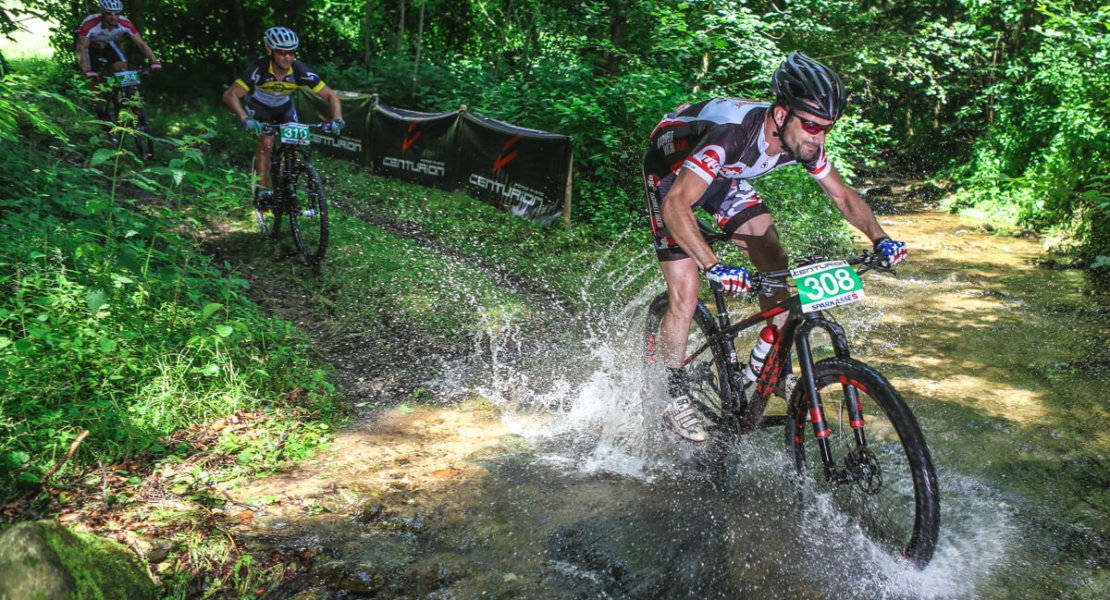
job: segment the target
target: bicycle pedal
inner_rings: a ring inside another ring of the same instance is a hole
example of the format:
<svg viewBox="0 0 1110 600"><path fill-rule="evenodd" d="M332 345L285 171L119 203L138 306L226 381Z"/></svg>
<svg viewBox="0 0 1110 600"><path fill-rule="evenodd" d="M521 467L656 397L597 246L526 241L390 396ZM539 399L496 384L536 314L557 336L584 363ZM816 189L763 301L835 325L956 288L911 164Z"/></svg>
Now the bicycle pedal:
<svg viewBox="0 0 1110 600"><path fill-rule="evenodd" d="M300 216L305 217L314 217L317 215L317 211L313 209L308 209L310 210L306 210L300 211Z"/></svg>

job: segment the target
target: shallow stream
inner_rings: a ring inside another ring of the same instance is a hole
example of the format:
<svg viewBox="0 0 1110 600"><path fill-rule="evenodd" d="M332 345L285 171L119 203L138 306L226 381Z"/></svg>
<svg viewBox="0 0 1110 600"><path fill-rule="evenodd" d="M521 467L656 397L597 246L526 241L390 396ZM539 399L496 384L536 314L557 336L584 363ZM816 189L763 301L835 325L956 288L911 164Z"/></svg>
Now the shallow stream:
<svg viewBox="0 0 1110 600"><path fill-rule="evenodd" d="M427 386L442 404L406 403L374 411L337 438L335 453L297 471L256 481L233 492L238 500L269 502L239 533L255 548L305 549L315 556L313 574L288 591L288 597L467 598L1100 598L1110 596L1110 499L1110 426L1105 390L1110 380L1110 303L1076 271L1044 269L1038 241L986 230L975 223L929 210L880 218L890 235L909 243L910 259L895 277L866 277L867 300L837 312L853 341L853 354L883 372L908 400L930 442L941 486L942 526L936 557L922 572L874 547L828 505L801 502L782 455L782 431L775 429L747 436L730 454L724 473L707 468L689 446L652 435L659 423L640 409L638 345L642 312L654 290L598 319L564 335L549 351L503 363L494 353L448 366Z"/></svg>

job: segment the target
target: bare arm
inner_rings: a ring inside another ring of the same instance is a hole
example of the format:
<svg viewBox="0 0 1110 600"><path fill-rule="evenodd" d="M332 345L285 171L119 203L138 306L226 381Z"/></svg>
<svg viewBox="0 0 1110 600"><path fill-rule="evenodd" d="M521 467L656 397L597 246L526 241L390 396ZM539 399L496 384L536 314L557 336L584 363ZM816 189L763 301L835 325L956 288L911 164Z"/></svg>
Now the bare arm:
<svg viewBox="0 0 1110 600"><path fill-rule="evenodd" d="M870 207L866 204L855 190L847 186L835 168L830 164L830 173L822 179L818 180L820 186L833 202L849 223L866 235L872 243L886 235Z"/></svg>
<svg viewBox="0 0 1110 600"><path fill-rule="evenodd" d="M89 60L88 51L90 39L82 35L77 36L76 51L81 69L84 72L89 72L91 68Z"/></svg>
<svg viewBox="0 0 1110 600"><path fill-rule="evenodd" d="M131 39L144 55L147 57L151 64L154 64L159 62L156 58L152 50L139 34L136 33L131 35Z"/></svg>
<svg viewBox="0 0 1110 600"><path fill-rule="evenodd" d="M222 97L224 102L237 118L241 120L245 119L248 115L242 105L242 99L248 91L237 82L230 85L224 93Z"/></svg>
<svg viewBox="0 0 1110 600"><path fill-rule="evenodd" d="M341 111L340 100L338 96L329 86L326 85L317 92L318 95L328 101L331 111L333 120L342 118Z"/></svg>
<svg viewBox="0 0 1110 600"><path fill-rule="evenodd" d="M717 257L701 235L692 207L704 194L708 187L707 183L688 169L681 169L674 183L664 199L662 207L662 218L669 232L686 253L693 259L699 268L705 269L718 262Z"/></svg>

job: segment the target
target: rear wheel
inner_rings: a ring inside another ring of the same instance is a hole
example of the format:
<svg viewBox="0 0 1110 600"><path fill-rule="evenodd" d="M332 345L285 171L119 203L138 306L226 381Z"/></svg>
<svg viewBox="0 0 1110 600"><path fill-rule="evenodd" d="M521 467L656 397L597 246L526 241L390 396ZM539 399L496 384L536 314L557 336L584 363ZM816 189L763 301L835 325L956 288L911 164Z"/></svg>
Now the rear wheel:
<svg viewBox="0 0 1110 600"><path fill-rule="evenodd" d="M939 494L934 467L923 435L914 417L902 398L886 379L865 364L851 359L829 358L818 362L814 367L817 392L827 425L827 439L835 470L826 474L816 434L807 438L807 429L812 429L811 411L804 384L798 384L790 400L786 438L788 450L799 473L812 479L818 492L830 494L838 509L855 521L855 525L873 541L890 552L900 554L922 568L932 559L939 531ZM859 406L862 421L854 423L848 412L851 405Z"/></svg>
<svg viewBox="0 0 1110 600"><path fill-rule="evenodd" d="M135 141L138 152L138 156L144 160L148 160L154 157L154 140L151 134L151 129L145 109L146 108L138 107L137 122L135 126Z"/></svg>
<svg viewBox="0 0 1110 600"><path fill-rule="evenodd" d="M718 330L708 310L699 301L691 324L684 359L684 368L689 398L702 417L704 424L711 435L733 430L734 422L724 400L727 388L724 382L726 361L717 344L711 342ZM645 356L645 382L657 384L645 386L651 397L663 397L664 362L659 333L660 324L669 306L668 296L664 293L656 297L649 308L645 326L644 340Z"/></svg>
<svg viewBox="0 0 1110 600"><path fill-rule="evenodd" d="M290 220L297 245L308 263L314 265L321 262L326 252L329 233L328 208L323 183L315 168L309 162L302 162L291 172L290 189Z"/></svg>

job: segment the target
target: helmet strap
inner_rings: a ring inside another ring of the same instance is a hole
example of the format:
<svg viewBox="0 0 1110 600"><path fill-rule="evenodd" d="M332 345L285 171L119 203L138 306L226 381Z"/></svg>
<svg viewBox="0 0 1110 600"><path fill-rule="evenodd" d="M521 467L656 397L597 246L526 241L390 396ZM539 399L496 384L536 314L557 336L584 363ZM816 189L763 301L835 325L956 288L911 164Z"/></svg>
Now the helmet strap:
<svg viewBox="0 0 1110 600"><path fill-rule="evenodd" d="M794 114L793 109L788 109L787 114L782 123L776 130L772 132L772 135L776 137L782 138L782 133L790 119ZM774 107L777 105L772 105L771 109L772 111L772 119L774 122Z"/></svg>

